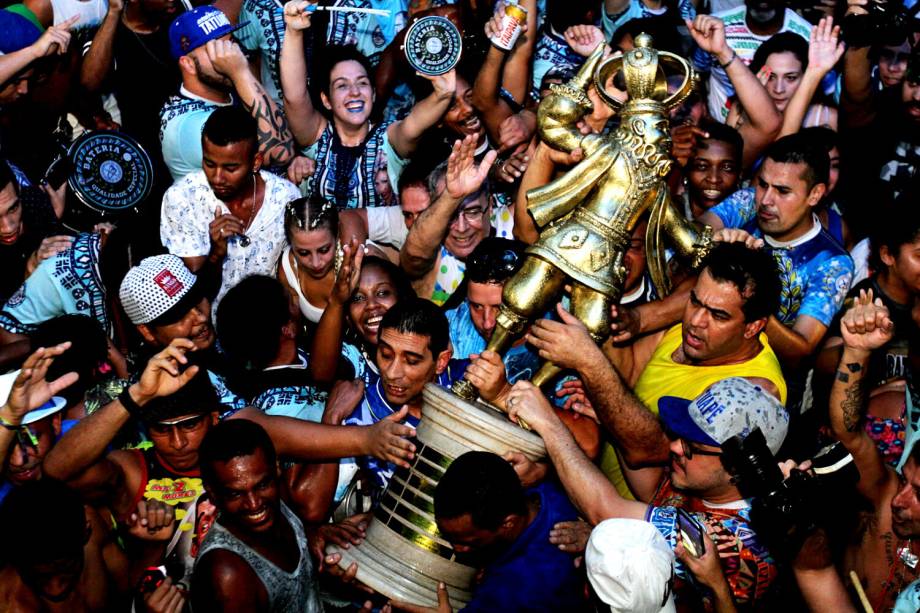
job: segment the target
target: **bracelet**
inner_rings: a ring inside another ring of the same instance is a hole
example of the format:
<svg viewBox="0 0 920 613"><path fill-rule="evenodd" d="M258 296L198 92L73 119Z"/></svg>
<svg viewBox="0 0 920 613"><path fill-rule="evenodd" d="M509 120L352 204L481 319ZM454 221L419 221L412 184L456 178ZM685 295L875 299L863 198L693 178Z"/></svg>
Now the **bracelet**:
<svg viewBox="0 0 920 613"><path fill-rule="evenodd" d="M720 67L724 70L725 69L730 65L737 59L737 55L733 48L732 51L732 55L728 62L724 63L725 64L719 63Z"/></svg>
<svg viewBox="0 0 920 613"><path fill-rule="evenodd" d="M141 406L131 397L129 392L130 386L124 389L118 397L118 399L128 413L133 417L140 417L142 410Z"/></svg>
<svg viewBox="0 0 920 613"><path fill-rule="evenodd" d="M0 415L0 425L8 430L14 431L18 431L22 424L13 424L7 421Z"/></svg>

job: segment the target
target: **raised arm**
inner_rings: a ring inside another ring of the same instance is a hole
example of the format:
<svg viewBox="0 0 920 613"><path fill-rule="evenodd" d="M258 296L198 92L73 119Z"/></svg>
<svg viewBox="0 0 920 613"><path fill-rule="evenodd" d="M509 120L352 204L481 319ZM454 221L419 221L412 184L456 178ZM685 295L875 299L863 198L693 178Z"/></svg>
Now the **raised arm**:
<svg viewBox="0 0 920 613"><path fill-rule="evenodd" d="M554 149L570 152L582 146L582 142L586 137L578 128L578 122L594 109L586 93L595 71L605 52L605 46L600 44L582 66L574 78L562 86L554 86L554 91L541 101L538 110L538 130L540 138Z"/></svg>
<svg viewBox="0 0 920 613"><path fill-rule="evenodd" d="M285 34L280 55L280 74L285 110L294 137L298 145L305 147L312 145L319 137L326 125L326 120L313 105L307 85L308 79L306 62L304 52L304 34L311 24L312 13L305 10L311 3L301 0L290 0L284 6Z"/></svg>
<svg viewBox="0 0 920 613"><path fill-rule="evenodd" d="M48 348L39 348L26 359L12 386L8 397L0 409L0 450L0 469L8 457L8 451L13 443L23 419L28 412L37 409L47 402L56 394L75 382L78 377L76 373L68 373L51 382L45 380L47 372L55 357L70 348L71 343L67 342Z"/></svg>
<svg viewBox="0 0 920 613"><path fill-rule="evenodd" d="M834 26L832 16L823 19L811 30L808 57L808 65L803 75L801 84L790 100L783 114L783 124L779 137L799 132L812 100L824 77L836 64L844 54L845 48L843 42L838 42L840 30L839 26Z"/></svg>
<svg viewBox="0 0 920 613"><path fill-rule="evenodd" d="M60 480L76 484L81 490L99 493L100 489L110 484L112 470L91 470L99 464L108 463L104 456L110 442L132 416L121 400L115 400L79 421L51 450L44 460L44 470L47 475ZM127 388L126 392L137 405L142 407L155 398L170 395L186 384L198 371L198 366L192 366L180 372L180 366L187 363L186 353L194 349L194 344L187 339L179 338L153 357L148 363L139 381ZM116 492L107 492L112 496Z"/></svg>
<svg viewBox="0 0 920 613"><path fill-rule="evenodd" d="M435 125L443 116L450 105L456 90L456 73L454 69L444 74L435 76L419 75L432 83L433 90L431 94L413 106L408 116L401 120L390 125L388 129L388 138L395 152L402 158L408 158L415 150L424 133Z"/></svg>
<svg viewBox="0 0 920 613"><path fill-rule="evenodd" d="M480 189L496 156L494 151L488 152L477 167L474 158L476 146L476 137L471 135L462 140L455 142L448 161L446 177L446 187L433 204L420 215L410 230L400 253L400 264L410 278L417 279L428 273L436 262L439 248L447 233L451 222L458 207L466 197Z"/></svg>
<svg viewBox="0 0 920 613"><path fill-rule="evenodd" d="M892 338L893 326L887 310L878 299L873 303L871 293L860 292L860 296L842 318L841 329L844 347L830 393L830 424L834 435L852 455L860 474L857 490L877 507L883 503L888 483L895 475L886 468L874 442L864 430L862 420L868 398L865 379L871 353L886 344Z"/></svg>
<svg viewBox="0 0 920 613"><path fill-rule="evenodd" d="M294 157L294 142L284 114L277 106L250 69L249 63L238 44L231 40L212 40L205 44L205 50L215 70L231 80L242 105L256 119L259 150L266 166L286 167Z"/></svg>
<svg viewBox="0 0 920 613"><path fill-rule="evenodd" d="M622 379L580 321L559 305L556 310L562 322L545 319L537 320L527 334L526 340L538 350L541 358L548 360L564 369L572 369L578 372L590 397L598 418L616 442L626 462L632 466L639 466L664 463L669 457L669 444L658 420L626 387Z"/></svg>
<svg viewBox="0 0 920 613"><path fill-rule="evenodd" d="M693 21L685 20L694 41L700 49L714 55L726 73L736 92L739 102L747 113L749 120L742 125L740 131L744 140L744 165L747 169L757 160L763 149L775 140L782 127L782 116L776 108L763 85L727 44L725 38L725 26L721 19L707 15L698 15Z"/></svg>
<svg viewBox="0 0 920 613"><path fill-rule="evenodd" d="M32 45L5 55L0 55L0 83L4 83L21 71L34 61L53 54L63 55L67 53L71 37L69 29L79 18L75 16L58 25L49 27Z"/></svg>
<svg viewBox="0 0 920 613"><path fill-rule="evenodd" d="M507 400L509 414L514 421L520 419L531 426L544 440L548 454L569 497L588 522L595 525L607 518L621 517L645 520L647 506L643 503L624 499L617 493L616 489L595 464L590 461L578 445L570 431L557 416L540 390L529 382L519 381L512 387Z"/></svg>
<svg viewBox="0 0 920 613"><path fill-rule="evenodd" d="M113 52L115 36L123 13L124 4L122 0L109 0L107 13L95 35L81 65L80 80L82 87L91 93L99 92L114 67L114 59Z"/></svg>
<svg viewBox="0 0 920 613"><path fill-rule="evenodd" d="M841 97L841 107L848 127L856 127L863 126L871 122L875 117L875 97L871 80L871 61L869 56L870 48L850 46L846 51L844 57L843 91ZM868 0L847 0L847 15L866 15L867 11L864 7L868 4Z"/></svg>

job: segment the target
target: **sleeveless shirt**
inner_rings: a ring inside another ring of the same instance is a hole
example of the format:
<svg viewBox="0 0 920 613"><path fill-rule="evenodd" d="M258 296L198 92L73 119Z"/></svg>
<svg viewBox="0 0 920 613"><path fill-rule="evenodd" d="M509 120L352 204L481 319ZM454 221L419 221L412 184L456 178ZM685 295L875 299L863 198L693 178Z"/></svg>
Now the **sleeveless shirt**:
<svg viewBox="0 0 920 613"><path fill-rule="evenodd" d="M764 348L752 359L741 363L712 366L701 366L675 363L671 355L682 344L682 324L677 324L666 332L655 349L651 358L637 381L633 391L637 398L654 414L658 415L658 400L665 395L693 399L714 383L729 377L763 378L774 384L779 391L781 403L785 404L787 397L787 387L777 358L763 333L758 337ZM602 451L601 468L623 497L634 499L627 485L614 448L607 442Z"/></svg>
<svg viewBox="0 0 920 613"><path fill-rule="evenodd" d="M292 266L290 257L291 250L291 246L286 246L283 251L281 258L281 264L282 270L289 285L297 293L299 307L302 314L307 320L314 323L318 323L324 311L325 310L315 306L307 299L302 290L300 283L297 264L295 258Z"/></svg>
<svg viewBox="0 0 920 613"><path fill-rule="evenodd" d="M222 526L218 518L211 527L198 555L199 561L209 551L219 549L229 551L237 555L247 563L262 583L268 595L268 611L287 612L302 611L306 613L317 613L323 610L318 595L318 589L313 569L306 536L301 522L284 503L280 501L280 507L282 514L294 531L299 553L299 563L293 572L287 572L281 569L244 543Z"/></svg>

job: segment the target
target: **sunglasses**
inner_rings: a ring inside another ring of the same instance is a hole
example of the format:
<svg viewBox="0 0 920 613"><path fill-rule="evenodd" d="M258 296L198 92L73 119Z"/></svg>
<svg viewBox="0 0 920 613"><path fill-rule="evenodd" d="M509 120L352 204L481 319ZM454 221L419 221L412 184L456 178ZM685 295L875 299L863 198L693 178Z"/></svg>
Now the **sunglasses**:
<svg viewBox="0 0 920 613"><path fill-rule="evenodd" d="M664 430L665 434L670 441L680 441L682 454L688 460L692 460L694 455L707 456L722 456L722 451L704 449L689 441L679 435L665 425Z"/></svg>
<svg viewBox="0 0 920 613"><path fill-rule="evenodd" d="M157 422L148 424L148 429L151 434L161 436L168 435L174 428L186 433L191 433L200 427L207 415L201 414L202 415L193 416L178 422L171 423Z"/></svg>

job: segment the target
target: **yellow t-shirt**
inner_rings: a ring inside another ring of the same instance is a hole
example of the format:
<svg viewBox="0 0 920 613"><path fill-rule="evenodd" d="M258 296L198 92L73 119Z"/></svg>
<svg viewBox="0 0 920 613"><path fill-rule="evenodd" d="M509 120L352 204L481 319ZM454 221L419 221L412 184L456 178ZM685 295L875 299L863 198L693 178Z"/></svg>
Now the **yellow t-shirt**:
<svg viewBox="0 0 920 613"><path fill-rule="evenodd" d="M787 395L786 384L777 358L769 344L765 334L761 334L759 339L764 348L755 358L742 363L714 366L699 366L674 363L672 355L682 342L682 324L677 324L665 333L635 385L634 392L638 399L657 416L659 399L664 396L673 396L692 400L715 382L732 377L762 378L771 381L778 389L781 401L785 404ZM633 499L621 469L616 452L610 443L605 443L602 452L600 466L622 496Z"/></svg>

